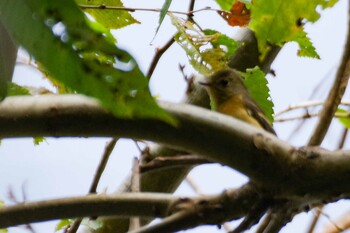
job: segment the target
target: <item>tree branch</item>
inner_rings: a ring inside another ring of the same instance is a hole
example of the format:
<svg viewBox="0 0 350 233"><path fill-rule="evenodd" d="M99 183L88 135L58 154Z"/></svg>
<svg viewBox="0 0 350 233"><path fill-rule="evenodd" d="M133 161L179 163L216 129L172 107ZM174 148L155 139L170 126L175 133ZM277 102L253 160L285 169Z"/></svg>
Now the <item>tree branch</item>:
<svg viewBox="0 0 350 233"><path fill-rule="evenodd" d="M113 136L117 136L155 141L181 150L200 155L209 160L225 164L247 175L255 182L264 186L272 192L280 192L298 195L305 194L320 196L338 193L340 194L350 192L350 186L347 182L350 178L350 151L338 151L332 152L312 147L294 148L270 134L243 122L227 116L200 108L183 104L160 103L162 107L175 117L178 122L178 126L174 127L159 120L145 119L121 119L115 118L100 107L96 100L82 96L69 95L61 96L47 95L39 97L9 97L0 103L0 137L52 136L56 137L63 136Z"/></svg>
<svg viewBox="0 0 350 233"><path fill-rule="evenodd" d="M0 209L0 229L8 227L32 222L36 222L64 218L71 218L91 216L108 215L131 216L137 214L141 216L157 216L159 217L166 216L168 207L179 198L167 194L125 193L117 196L111 197L103 195L92 195L83 197L59 199L53 200L19 204L14 206L4 207Z"/></svg>
<svg viewBox="0 0 350 233"><path fill-rule="evenodd" d="M150 79L159 61L162 56L171 46L174 42L175 42L174 37L173 35L163 47L159 48L156 49L156 52L153 58L149 68L147 74L148 79Z"/></svg>
<svg viewBox="0 0 350 233"><path fill-rule="evenodd" d="M199 225L207 224L216 225L220 225L224 222L239 218L251 210L251 203L261 202L265 202L263 194L257 195L258 191L254 185L249 184L235 190L228 190L217 196L209 196L196 199L182 199L174 203L172 208L169 209L170 214L173 210L174 213L159 223L149 226L145 226L138 230L131 233L171 232L176 232L182 230L189 229Z"/></svg>
<svg viewBox="0 0 350 233"><path fill-rule="evenodd" d="M167 217L164 222L150 227L145 227L136 232L158 232L165 226L169 233L169 229L178 230L185 228L189 228L205 224L219 224L225 221L239 218L251 210L250 203L265 202L263 193L257 194L258 191L256 186L249 184L237 189L226 190L223 194L193 198L174 197L168 194L142 193L129 193L119 194L113 197L109 197L104 195L92 195L84 197L69 198L18 204L14 206L4 207L0 209L0 228L10 227L26 223L65 218L85 217L91 215L95 216L98 215L106 216L110 215L126 217L137 216Z"/></svg>
<svg viewBox="0 0 350 233"><path fill-rule="evenodd" d="M316 146L320 145L324 138L327 132L331 122L334 114L337 109L340 102L342 98L346 88L350 74L350 26L348 26L348 32L345 46L341 63L337 71L336 78L327 98L320 116L318 123L309 141L308 145L312 146ZM350 25L350 17L348 20L348 25Z"/></svg>
<svg viewBox="0 0 350 233"><path fill-rule="evenodd" d="M150 172L159 169L167 169L170 167L175 167L192 166L213 163L205 159L200 156L190 155L182 155L184 156L178 155L180 156L172 157L158 157L154 159L147 163L140 166L140 172L143 173Z"/></svg>

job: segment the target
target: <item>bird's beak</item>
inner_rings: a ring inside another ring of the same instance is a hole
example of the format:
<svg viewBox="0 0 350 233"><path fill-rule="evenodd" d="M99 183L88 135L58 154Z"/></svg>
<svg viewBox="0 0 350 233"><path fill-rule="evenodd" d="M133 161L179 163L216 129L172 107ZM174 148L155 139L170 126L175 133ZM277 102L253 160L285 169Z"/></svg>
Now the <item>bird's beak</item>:
<svg viewBox="0 0 350 233"><path fill-rule="evenodd" d="M209 87L212 86L212 83L208 82L199 81L201 82L197 82L201 85Z"/></svg>
<svg viewBox="0 0 350 233"><path fill-rule="evenodd" d="M200 76L199 80L198 81L199 84L203 86L208 87L212 86L212 80L209 78L205 76Z"/></svg>

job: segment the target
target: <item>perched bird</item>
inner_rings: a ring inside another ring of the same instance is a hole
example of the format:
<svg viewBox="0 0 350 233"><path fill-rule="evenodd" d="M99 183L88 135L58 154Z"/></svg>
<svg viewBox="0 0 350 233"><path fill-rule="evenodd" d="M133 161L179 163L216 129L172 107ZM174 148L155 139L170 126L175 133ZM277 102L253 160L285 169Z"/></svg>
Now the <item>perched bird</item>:
<svg viewBox="0 0 350 233"><path fill-rule="evenodd" d="M257 103L253 100L244 84L242 78L235 70L231 69L225 69L215 73L211 76L206 78L207 82L200 82L200 84L206 86L210 96L214 105L215 110L224 114L232 116L248 123L257 127L262 128L271 133L276 134L269 121Z"/></svg>

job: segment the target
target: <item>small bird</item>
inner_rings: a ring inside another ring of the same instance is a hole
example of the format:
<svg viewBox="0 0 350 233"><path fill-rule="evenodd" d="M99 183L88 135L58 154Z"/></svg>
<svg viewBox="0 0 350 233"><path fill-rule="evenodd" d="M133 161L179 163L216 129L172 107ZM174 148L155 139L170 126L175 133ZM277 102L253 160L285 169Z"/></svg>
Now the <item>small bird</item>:
<svg viewBox="0 0 350 233"><path fill-rule="evenodd" d="M235 70L231 69L225 69L215 73L211 76L206 78L207 82L200 82L200 84L206 86L209 94L214 105L215 110L224 114L232 116L246 122L259 128L262 128L271 133L276 134L269 121L261 109L258 105L252 98L249 93L241 77Z"/></svg>

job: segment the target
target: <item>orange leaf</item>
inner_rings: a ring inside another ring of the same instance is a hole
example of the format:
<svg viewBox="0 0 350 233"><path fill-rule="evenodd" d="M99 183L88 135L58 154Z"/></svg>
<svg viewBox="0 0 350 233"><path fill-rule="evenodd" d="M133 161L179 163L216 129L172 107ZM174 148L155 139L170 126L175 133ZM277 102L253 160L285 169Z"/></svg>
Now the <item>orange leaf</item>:
<svg viewBox="0 0 350 233"><path fill-rule="evenodd" d="M247 9L245 4L241 2L236 1L232 6L230 12L220 11L217 12L227 21L229 25L234 26L247 26L250 21L250 10Z"/></svg>

